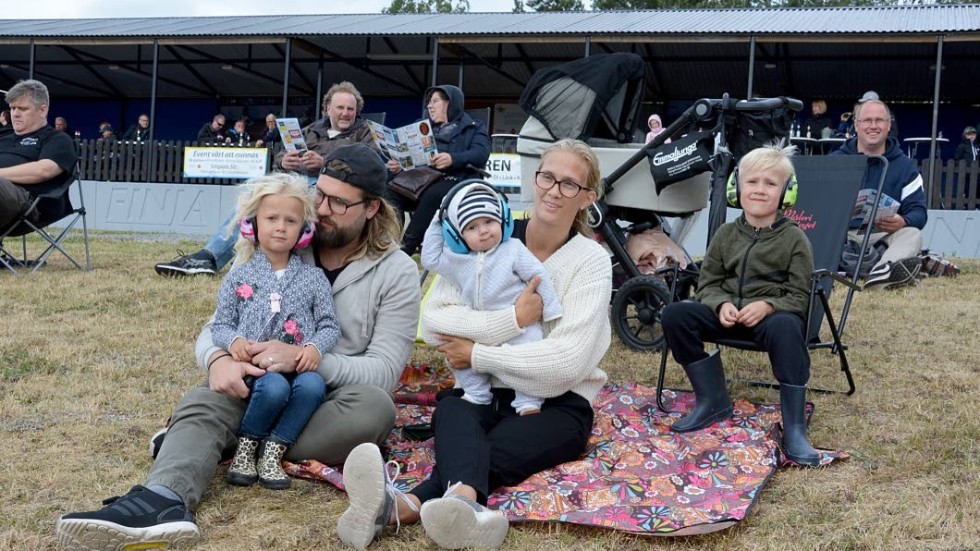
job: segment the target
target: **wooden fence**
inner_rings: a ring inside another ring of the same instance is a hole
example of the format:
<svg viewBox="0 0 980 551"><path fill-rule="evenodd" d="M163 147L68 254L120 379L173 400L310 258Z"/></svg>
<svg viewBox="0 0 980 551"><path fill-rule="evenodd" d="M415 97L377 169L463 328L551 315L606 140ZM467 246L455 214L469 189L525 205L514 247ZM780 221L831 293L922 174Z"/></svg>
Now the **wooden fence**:
<svg viewBox="0 0 980 551"><path fill-rule="evenodd" d="M933 209L972 210L980 207L980 192L978 174L980 174L980 164L976 161L969 161L939 160L933 167L932 190L927 189L928 194L927 198L928 206ZM924 182L928 182L930 166L928 160L922 160L919 167Z"/></svg>
<svg viewBox="0 0 980 551"><path fill-rule="evenodd" d="M79 167L82 180L115 181L232 185L241 183L243 179L227 178L184 178L183 173L184 148L189 146L226 147L243 147L236 144L207 144L194 141L157 141L149 142L82 140L77 140L76 145L79 158ZM272 167L274 157L278 150L268 150L268 167Z"/></svg>

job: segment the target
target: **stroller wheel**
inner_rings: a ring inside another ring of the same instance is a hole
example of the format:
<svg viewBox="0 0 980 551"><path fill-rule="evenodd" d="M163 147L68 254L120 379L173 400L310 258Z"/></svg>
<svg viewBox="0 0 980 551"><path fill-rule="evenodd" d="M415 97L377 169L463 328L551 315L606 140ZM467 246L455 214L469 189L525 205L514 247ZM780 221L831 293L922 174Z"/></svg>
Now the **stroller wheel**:
<svg viewBox="0 0 980 551"><path fill-rule="evenodd" d="M626 281L616 292L611 305L611 313L613 317L613 327L622 342L632 348L640 350L653 350L660 347L664 340L660 319L663 308L670 302L670 291L664 282L654 276L639 276Z"/></svg>

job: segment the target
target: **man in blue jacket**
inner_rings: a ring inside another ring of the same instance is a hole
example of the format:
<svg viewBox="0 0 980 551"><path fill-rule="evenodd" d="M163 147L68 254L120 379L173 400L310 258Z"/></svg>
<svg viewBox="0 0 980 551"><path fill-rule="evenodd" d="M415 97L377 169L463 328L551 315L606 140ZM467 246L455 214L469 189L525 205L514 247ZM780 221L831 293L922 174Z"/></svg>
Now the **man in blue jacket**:
<svg viewBox="0 0 980 551"><path fill-rule="evenodd" d="M888 136L891 126L891 116L889 108L879 100L870 100L862 103L855 115L856 138L847 141L833 154L850 155L862 154L869 155L875 154L884 156L889 162L882 192L901 203L895 215L879 219L871 236L871 243L884 242L888 247L868 274L866 285L889 289L914 284L922 263L919 256L922 246L922 229L928 220L922 178L914 162L903 153L897 139ZM862 187L876 189L880 180L884 164L872 160L869 164ZM860 241L856 229L851 229L849 238Z"/></svg>

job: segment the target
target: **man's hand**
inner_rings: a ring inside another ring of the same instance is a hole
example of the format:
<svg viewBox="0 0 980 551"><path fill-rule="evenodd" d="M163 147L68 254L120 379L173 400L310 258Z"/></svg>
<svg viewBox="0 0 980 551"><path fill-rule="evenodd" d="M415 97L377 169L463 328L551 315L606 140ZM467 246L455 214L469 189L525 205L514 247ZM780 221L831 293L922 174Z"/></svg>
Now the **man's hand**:
<svg viewBox="0 0 980 551"><path fill-rule="evenodd" d="M307 172L314 171L319 171L323 165L324 160L322 156L311 150L307 150L302 157L302 162Z"/></svg>
<svg viewBox="0 0 980 551"><path fill-rule="evenodd" d="M470 339L440 334L436 336L443 343L436 347L439 352L443 353L446 357L447 361L452 368L459 370L471 368L471 360L474 343Z"/></svg>
<svg viewBox="0 0 980 551"><path fill-rule="evenodd" d="M543 299L536 291L541 280L541 276L534 276L519 296L515 303L515 314L518 326L522 328L535 323L542 319L543 315Z"/></svg>
<svg viewBox="0 0 980 551"><path fill-rule="evenodd" d="M903 217L898 214L896 214L889 217L880 219L875 224L878 229L887 233L891 234L908 225Z"/></svg>
<svg viewBox="0 0 980 551"><path fill-rule="evenodd" d="M266 370L275 372L286 373L290 373L295 371L297 366L296 359L302 352L301 346L291 345L278 341L263 341L251 344L247 350L252 354L252 364Z"/></svg>
<svg viewBox="0 0 980 551"><path fill-rule="evenodd" d="M754 327L766 317L774 312L774 307L769 303L765 301L758 301L749 304L741 309L737 314L737 322L749 328Z"/></svg>
<svg viewBox="0 0 980 551"><path fill-rule="evenodd" d="M732 302L725 302L719 307L718 314L719 322L726 328L730 328L734 326L737 321L738 315L738 310Z"/></svg>
<svg viewBox="0 0 980 551"><path fill-rule="evenodd" d="M209 386L211 390L233 398L244 399L248 397L249 391L243 380L246 375L251 375L255 377L260 377L264 375L265 371L246 362L235 361L231 356L224 356L213 362L209 372ZM214 354L220 355L225 353L220 351Z"/></svg>
<svg viewBox="0 0 980 551"><path fill-rule="evenodd" d="M295 151L290 151L285 154L281 162L281 165L284 170L291 171L299 171L303 166L302 160L300 154Z"/></svg>
<svg viewBox="0 0 980 551"><path fill-rule="evenodd" d="M449 153L443 152L434 155L431 160L431 165L438 169L443 170L452 166L453 161L452 157Z"/></svg>

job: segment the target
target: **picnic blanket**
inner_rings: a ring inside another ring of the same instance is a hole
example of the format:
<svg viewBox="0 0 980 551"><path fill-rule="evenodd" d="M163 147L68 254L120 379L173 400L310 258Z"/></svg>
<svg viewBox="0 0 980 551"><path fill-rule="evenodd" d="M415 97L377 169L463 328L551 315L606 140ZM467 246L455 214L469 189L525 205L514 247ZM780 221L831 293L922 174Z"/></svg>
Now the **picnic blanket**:
<svg viewBox="0 0 980 551"><path fill-rule="evenodd" d="M488 499L489 507L502 511L512 523L532 521L561 522L607 528L645 535L677 536L711 532L728 528L747 516L761 491L780 466L793 465L780 453L779 404L758 404L736 400L734 417L701 431L680 434L669 431L669 426L695 405L691 393L665 390L664 399L667 408L677 413L665 414L656 407L656 389L636 383L606 385L595 401L595 423L584 457L534 475L516 486L497 489ZM434 465L433 439L416 443L403 437L401 427L429 421L437 392L452 385L451 375L444 370L415 365L407 367L395 395L398 412L395 426L385 444L388 458L399 462L403 470L395 485L405 492L426 478ZM287 472L295 476L324 480L343 490L342 469L312 461L285 464ZM822 466L848 458L847 452L822 450Z"/></svg>

